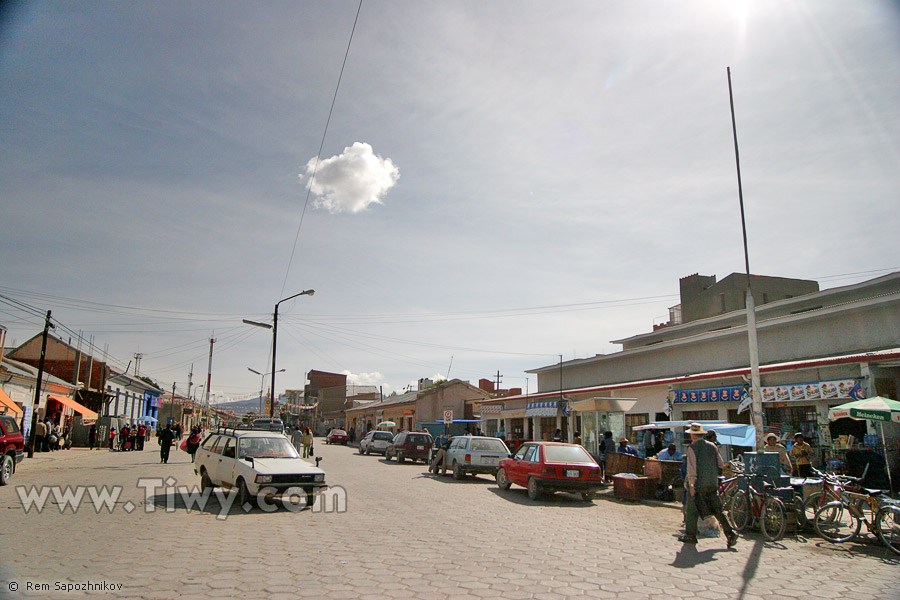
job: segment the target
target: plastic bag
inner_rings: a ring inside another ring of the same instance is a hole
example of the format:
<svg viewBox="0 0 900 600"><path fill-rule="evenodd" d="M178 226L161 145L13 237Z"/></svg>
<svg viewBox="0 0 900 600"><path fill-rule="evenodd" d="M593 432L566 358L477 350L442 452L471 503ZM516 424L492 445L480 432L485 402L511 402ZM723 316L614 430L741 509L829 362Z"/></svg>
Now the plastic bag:
<svg viewBox="0 0 900 600"><path fill-rule="evenodd" d="M182 451L187 451L187 446L188 440L186 439L184 440L183 440L180 446L179 446Z"/></svg>
<svg viewBox="0 0 900 600"><path fill-rule="evenodd" d="M698 536L701 537L713 538L720 537L721 533L719 524L716 518L712 516L699 520L698 527Z"/></svg>

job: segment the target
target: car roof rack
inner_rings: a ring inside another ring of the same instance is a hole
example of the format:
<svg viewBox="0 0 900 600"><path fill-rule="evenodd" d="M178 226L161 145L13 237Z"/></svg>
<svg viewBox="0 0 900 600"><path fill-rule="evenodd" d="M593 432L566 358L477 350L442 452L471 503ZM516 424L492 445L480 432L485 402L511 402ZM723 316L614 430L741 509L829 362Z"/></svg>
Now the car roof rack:
<svg viewBox="0 0 900 600"><path fill-rule="evenodd" d="M282 428L276 424L266 425L256 425L258 426L242 424L237 426L225 427L218 427L216 431L217 434L234 434L238 432L269 431L281 433Z"/></svg>

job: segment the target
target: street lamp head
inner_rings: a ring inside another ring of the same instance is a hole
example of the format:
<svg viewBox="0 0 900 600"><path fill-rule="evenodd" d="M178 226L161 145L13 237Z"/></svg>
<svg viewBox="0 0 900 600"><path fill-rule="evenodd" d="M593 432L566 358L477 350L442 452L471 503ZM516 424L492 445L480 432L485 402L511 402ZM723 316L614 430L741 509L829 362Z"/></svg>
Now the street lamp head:
<svg viewBox="0 0 900 600"><path fill-rule="evenodd" d="M272 329L273 326L270 324L253 321L246 319L242 319L243 323L259 327L268 329Z"/></svg>
<svg viewBox="0 0 900 600"><path fill-rule="evenodd" d="M248 370L253 373L258 375L262 375L263 374L254 369L248 367Z"/></svg>
<svg viewBox="0 0 900 600"><path fill-rule="evenodd" d="M305 295L312 296L315 294L315 290L313 289L308 290L302 291L300 295Z"/></svg>

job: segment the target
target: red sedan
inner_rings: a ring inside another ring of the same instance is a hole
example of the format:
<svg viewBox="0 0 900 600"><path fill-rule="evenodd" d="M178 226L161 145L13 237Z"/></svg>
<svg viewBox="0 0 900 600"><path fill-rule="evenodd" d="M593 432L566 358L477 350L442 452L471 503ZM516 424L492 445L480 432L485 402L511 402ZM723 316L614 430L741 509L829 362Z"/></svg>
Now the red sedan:
<svg viewBox="0 0 900 600"><path fill-rule="evenodd" d="M499 487L506 491L513 483L527 488L529 498L536 501L542 493L551 493L557 491L580 493L584 501L589 502L595 497L597 491L603 488L600 466L583 447L579 445L551 442L527 442L522 445L511 458L501 460L496 478Z"/></svg>
<svg viewBox="0 0 900 600"><path fill-rule="evenodd" d="M326 444L341 444L345 445L349 442L349 437L345 430L338 429L333 429L326 435Z"/></svg>

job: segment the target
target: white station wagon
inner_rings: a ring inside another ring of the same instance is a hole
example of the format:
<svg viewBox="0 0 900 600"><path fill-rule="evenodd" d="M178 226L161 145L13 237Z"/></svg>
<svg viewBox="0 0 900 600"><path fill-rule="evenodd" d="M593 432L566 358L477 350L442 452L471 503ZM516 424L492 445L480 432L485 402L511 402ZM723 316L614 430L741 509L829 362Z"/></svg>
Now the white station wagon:
<svg viewBox="0 0 900 600"><path fill-rule="evenodd" d="M267 498L278 496L289 490L292 495L301 491L306 493L306 506L312 506L316 492L326 488L324 471L318 467L319 457L315 467L301 458L294 447L284 435L273 431L227 428L211 433L197 450L193 468L201 478L201 490L217 486L236 489L239 495L238 502L241 507L261 495Z"/></svg>

